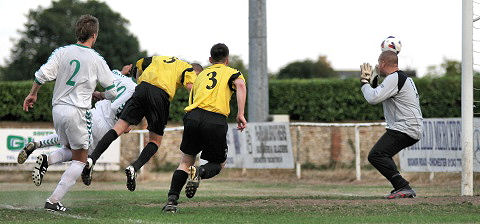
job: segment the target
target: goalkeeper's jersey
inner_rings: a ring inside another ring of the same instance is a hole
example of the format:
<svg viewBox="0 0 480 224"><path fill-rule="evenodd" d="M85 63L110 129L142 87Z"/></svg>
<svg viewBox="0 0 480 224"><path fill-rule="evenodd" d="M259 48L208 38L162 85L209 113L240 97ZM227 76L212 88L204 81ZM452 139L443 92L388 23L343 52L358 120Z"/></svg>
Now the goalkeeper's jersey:
<svg viewBox="0 0 480 224"><path fill-rule="evenodd" d="M117 96L112 102L108 100L103 100L96 103L95 106L96 110L100 110L102 113L102 117L111 127L115 124L119 117L124 107L126 102L130 99L134 92L137 85L132 78L123 75L117 70L113 70L115 81L115 87L117 91Z"/></svg>
<svg viewBox="0 0 480 224"><path fill-rule="evenodd" d="M230 112L230 100L232 95L235 90L235 86L233 82L237 79L245 80L242 74L236 69L234 69L223 64L214 64L201 72L197 77L189 96L189 106L185 108L186 113L196 108L200 108L212 112L221 114L225 116L228 116Z"/></svg>
<svg viewBox="0 0 480 224"><path fill-rule="evenodd" d="M368 84L364 84L361 89L365 98L369 103L374 104L382 102L383 106L384 114L388 129L399 131L406 134L415 139L420 139L422 135L423 120L419 100L419 95L412 79L407 77L405 73L401 71L397 71L387 76L381 84L377 87L373 88Z"/></svg>
<svg viewBox="0 0 480 224"><path fill-rule="evenodd" d="M182 85L186 86L189 83L194 83L196 76L195 72L190 64L179 59L175 57L161 56L154 56L147 59L151 60L150 64L145 69L141 75L138 79L138 83L145 82L149 83L164 90L169 96L170 102L174 97L177 88ZM142 60L146 60L146 58Z"/></svg>
<svg viewBox="0 0 480 224"><path fill-rule="evenodd" d="M106 90L105 95L107 99L113 100L116 96L116 90L113 75L104 59L94 50L85 46L77 44L73 44L67 46L61 47L53 51L47 62L35 73L35 82L42 84L48 81L56 80L52 100L52 105L71 105L80 108L87 109L91 108L92 94L96 86L98 81L102 87Z"/></svg>

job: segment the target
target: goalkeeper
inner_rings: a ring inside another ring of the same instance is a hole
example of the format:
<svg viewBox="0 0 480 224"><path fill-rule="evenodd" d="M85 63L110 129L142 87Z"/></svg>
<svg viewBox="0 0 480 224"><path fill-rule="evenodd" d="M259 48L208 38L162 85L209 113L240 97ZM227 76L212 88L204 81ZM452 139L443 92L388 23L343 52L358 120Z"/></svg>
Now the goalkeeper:
<svg viewBox="0 0 480 224"><path fill-rule="evenodd" d="M384 115L387 125L386 132L377 142L371 150L368 156L368 161L386 178L390 181L394 189L384 197L388 199L401 198L412 198L416 196L415 191L410 187L409 182L401 176L392 158L396 154L403 149L412 145L419 141L422 134L422 130L423 120L419 102L419 95L412 79L408 77L404 72L398 69L398 57L394 52L388 51L384 51L379 56L377 68L379 75L385 77L384 81L378 86L374 83L377 78L372 76L372 68L367 62L360 66L361 70L361 81L362 85L361 89L365 99L371 104L377 104L381 102L383 105Z"/></svg>

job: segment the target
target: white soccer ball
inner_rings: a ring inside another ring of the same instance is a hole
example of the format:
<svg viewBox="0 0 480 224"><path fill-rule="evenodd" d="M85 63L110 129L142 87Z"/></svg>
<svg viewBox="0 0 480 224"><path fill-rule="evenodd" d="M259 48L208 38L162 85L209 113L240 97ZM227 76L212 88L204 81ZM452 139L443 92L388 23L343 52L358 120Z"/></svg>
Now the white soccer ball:
<svg viewBox="0 0 480 224"><path fill-rule="evenodd" d="M381 48L382 52L387 51L392 51L398 54L400 53L402 46L401 41L397 38L393 36L388 36L381 44Z"/></svg>

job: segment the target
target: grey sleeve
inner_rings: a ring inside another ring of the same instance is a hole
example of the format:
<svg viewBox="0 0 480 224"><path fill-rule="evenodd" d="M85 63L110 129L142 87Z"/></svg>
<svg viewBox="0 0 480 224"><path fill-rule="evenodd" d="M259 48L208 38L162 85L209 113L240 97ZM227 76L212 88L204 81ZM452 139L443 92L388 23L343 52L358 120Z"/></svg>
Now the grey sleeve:
<svg viewBox="0 0 480 224"><path fill-rule="evenodd" d="M388 75L385 79L380 85L375 88L373 88L368 84L364 84L361 89L365 99L366 99L368 103L373 104L377 104L395 95L398 91L398 75L399 74L395 73L394 74Z"/></svg>

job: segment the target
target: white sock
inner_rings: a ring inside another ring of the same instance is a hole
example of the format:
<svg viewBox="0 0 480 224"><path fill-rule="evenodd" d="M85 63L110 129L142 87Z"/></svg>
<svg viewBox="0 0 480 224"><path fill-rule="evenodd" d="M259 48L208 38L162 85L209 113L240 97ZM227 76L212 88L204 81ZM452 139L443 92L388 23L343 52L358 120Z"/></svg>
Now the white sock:
<svg viewBox="0 0 480 224"><path fill-rule="evenodd" d="M73 160L69 168L67 168L61 178L61 179L56 188L52 194L49 198L50 202L55 203L59 202L69 190L76 182L79 176L80 177L82 172L85 165L85 163L75 160Z"/></svg>
<svg viewBox="0 0 480 224"><path fill-rule="evenodd" d="M38 141L39 145L38 147L42 148L43 147L53 146L58 144L59 142L59 138L57 134L51 134L42 138Z"/></svg>
<svg viewBox="0 0 480 224"><path fill-rule="evenodd" d="M48 155L48 164L50 165L59 163L69 161L72 159L72 152L71 150L64 147L61 148L56 150Z"/></svg>

